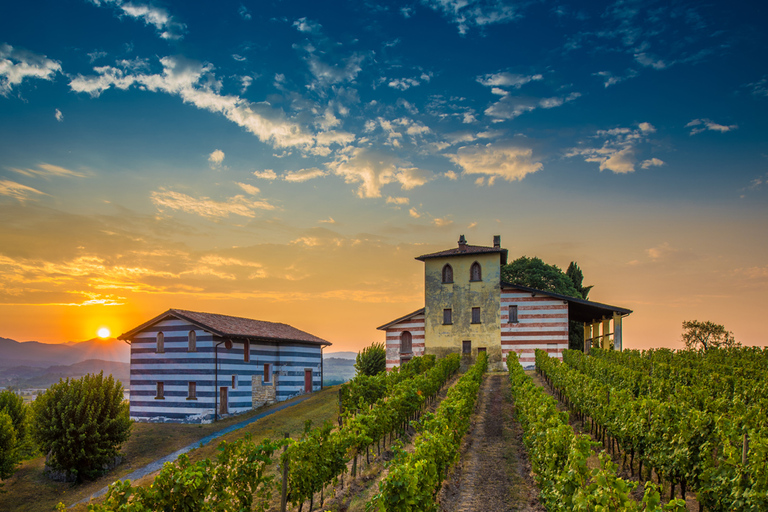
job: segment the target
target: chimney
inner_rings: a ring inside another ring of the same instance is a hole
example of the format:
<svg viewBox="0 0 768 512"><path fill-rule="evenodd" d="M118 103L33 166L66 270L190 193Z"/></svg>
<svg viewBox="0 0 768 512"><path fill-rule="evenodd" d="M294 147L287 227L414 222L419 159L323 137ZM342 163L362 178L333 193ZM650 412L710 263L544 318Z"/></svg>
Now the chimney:
<svg viewBox="0 0 768 512"><path fill-rule="evenodd" d="M466 249L467 243L464 235L460 235L460 237L458 243L458 247L460 251L465 251Z"/></svg>
<svg viewBox="0 0 768 512"><path fill-rule="evenodd" d="M494 235L493 240L493 247L496 248L500 248L500 235Z"/></svg>

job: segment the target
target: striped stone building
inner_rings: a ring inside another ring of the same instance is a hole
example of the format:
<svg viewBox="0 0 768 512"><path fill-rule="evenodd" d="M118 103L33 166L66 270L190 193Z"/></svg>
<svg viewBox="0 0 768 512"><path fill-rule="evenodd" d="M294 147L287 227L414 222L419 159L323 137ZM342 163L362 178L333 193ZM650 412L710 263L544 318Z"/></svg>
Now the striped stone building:
<svg viewBox="0 0 768 512"><path fill-rule="evenodd" d="M471 361L479 351L487 352L492 367L503 369L508 352L515 351L524 367L533 367L535 349L546 350L555 357L561 357L569 342L569 320L581 322L585 328L584 348L612 345L621 351L622 337L622 318L632 312L627 309L503 282L501 278L501 267L507 263L508 251L500 247L500 236L495 236L493 247L468 245L462 234L457 248L416 257L425 264L425 307L377 328L386 332L387 368L391 369L415 356L430 354L441 356L451 352L461 352Z"/></svg>
<svg viewBox="0 0 768 512"><path fill-rule="evenodd" d="M118 337L131 345L130 417L138 421L161 422L209 422L217 418L247 411L265 404L285 400L293 396L322 388L322 349L331 343L288 325L216 314L171 309Z"/></svg>

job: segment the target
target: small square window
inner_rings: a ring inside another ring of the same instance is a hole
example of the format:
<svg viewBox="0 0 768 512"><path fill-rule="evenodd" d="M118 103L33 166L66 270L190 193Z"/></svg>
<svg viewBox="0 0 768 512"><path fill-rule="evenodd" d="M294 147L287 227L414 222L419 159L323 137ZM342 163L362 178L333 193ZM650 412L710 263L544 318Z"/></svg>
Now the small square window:
<svg viewBox="0 0 768 512"><path fill-rule="evenodd" d="M444 309L443 312L443 323L444 325L448 325L452 324L452 309Z"/></svg>
<svg viewBox="0 0 768 512"><path fill-rule="evenodd" d="M471 319L471 323L476 324L477 324L481 323L480 308L478 307L473 307L471 311L472 318Z"/></svg>
<svg viewBox="0 0 768 512"><path fill-rule="evenodd" d="M188 400L195 400L197 399L196 392L196 382L189 382L188 385Z"/></svg>
<svg viewBox="0 0 768 512"><path fill-rule="evenodd" d="M509 307L508 322L511 323L519 323L518 316L518 306L516 305L510 305Z"/></svg>
<svg viewBox="0 0 768 512"><path fill-rule="evenodd" d="M157 382L156 385L156 395L155 399L164 399L164 382Z"/></svg>
<svg viewBox="0 0 768 512"><path fill-rule="evenodd" d="M465 354L471 354L471 342L470 340L466 340L462 342L462 353Z"/></svg>

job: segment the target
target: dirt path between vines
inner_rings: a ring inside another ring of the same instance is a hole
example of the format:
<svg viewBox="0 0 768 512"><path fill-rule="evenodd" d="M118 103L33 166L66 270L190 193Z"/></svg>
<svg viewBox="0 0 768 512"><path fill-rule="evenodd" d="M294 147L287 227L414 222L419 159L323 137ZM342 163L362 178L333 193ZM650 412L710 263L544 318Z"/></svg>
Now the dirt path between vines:
<svg viewBox="0 0 768 512"><path fill-rule="evenodd" d="M438 501L443 512L475 512L515 511L536 512L545 510L538 502L539 492L531 476L530 466L522 439L522 430L514 419L508 373L486 373L483 381L473 423L463 443L461 459L444 484L438 496Z"/></svg>

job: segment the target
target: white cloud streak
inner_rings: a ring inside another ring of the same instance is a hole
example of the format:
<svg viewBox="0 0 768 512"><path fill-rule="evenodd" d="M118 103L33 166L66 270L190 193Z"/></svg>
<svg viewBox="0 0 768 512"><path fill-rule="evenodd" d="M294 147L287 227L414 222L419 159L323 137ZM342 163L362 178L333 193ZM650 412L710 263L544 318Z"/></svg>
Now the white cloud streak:
<svg viewBox="0 0 768 512"><path fill-rule="evenodd" d="M146 25L154 27L161 38L168 40L176 40L181 39L186 31L186 25L176 20L166 9L152 5L130 2L122 0L90 0L95 6L111 6L117 10L119 16L128 16L143 21Z"/></svg>
<svg viewBox="0 0 768 512"><path fill-rule="evenodd" d="M462 168L464 174L480 174L488 176L488 186L492 185L497 177L508 181L522 180L527 175L543 169L543 164L534 158L532 149L524 147L513 142L503 141L490 143L483 145L466 146L458 149L456 153L449 156L453 162Z"/></svg>
<svg viewBox="0 0 768 512"><path fill-rule="evenodd" d="M22 203L36 196L44 195L48 195L34 188L8 180L0 180L0 196L6 196L17 200Z"/></svg>
<svg viewBox="0 0 768 512"><path fill-rule="evenodd" d="M599 130L593 138L603 140L602 146L598 148L594 147L587 147L586 144L573 148L567 153L566 157L582 156L585 161L599 163L599 171L608 170L618 174L630 173L635 171L635 166L638 162L637 155L640 150L640 145L648 142L649 138L656 130L652 123L643 122L638 124L636 129L619 127L608 130ZM662 160L654 158L644 160L639 164L643 169L666 164Z"/></svg>
<svg viewBox="0 0 768 512"><path fill-rule="evenodd" d="M739 125L722 125L714 122L708 119L694 119L684 126L691 129L690 135L694 135L706 131L714 131L724 133L737 129Z"/></svg>
<svg viewBox="0 0 768 512"><path fill-rule="evenodd" d="M221 202L205 197L197 198L178 192L160 189L162 190L151 192L150 197L153 204L162 212L168 209L181 211L211 219L228 217L232 215L236 215L251 218L255 217L256 210L276 210L275 206L265 201L253 201L240 194Z"/></svg>
<svg viewBox="0 0 768 512"><path fill-rule="evenodd" d="M13 88L21 84L25 79L34 78L52 81L61 70L60 63L41 55L3 43L0 47L0 95L7 96L12 92Z"/></svg>

